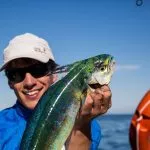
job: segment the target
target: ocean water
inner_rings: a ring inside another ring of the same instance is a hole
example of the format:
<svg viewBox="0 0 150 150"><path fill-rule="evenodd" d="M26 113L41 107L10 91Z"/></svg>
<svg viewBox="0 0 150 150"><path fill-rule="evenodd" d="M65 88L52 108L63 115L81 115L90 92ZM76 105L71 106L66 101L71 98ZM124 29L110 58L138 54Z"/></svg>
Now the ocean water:
<svg viewBox="0 0 150 150"><path fill-rule="evenodd" d="M102 138L99 145L99 149L97 150L131 150L129 142L129 128L132 116L133 115L105 115L97 118L99 124L101 128Z"/></svg>

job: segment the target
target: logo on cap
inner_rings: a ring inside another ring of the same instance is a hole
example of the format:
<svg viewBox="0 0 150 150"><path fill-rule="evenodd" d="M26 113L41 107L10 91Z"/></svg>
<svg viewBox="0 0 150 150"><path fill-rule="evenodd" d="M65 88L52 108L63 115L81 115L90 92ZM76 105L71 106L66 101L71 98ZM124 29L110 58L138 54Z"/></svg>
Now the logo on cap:
<svg viewBox="0 0 150 150"><path fill-rule="evenodd" d="M37 53L38 52L46 54L46 49L44 48L34 47L34 49Z"/></svg>

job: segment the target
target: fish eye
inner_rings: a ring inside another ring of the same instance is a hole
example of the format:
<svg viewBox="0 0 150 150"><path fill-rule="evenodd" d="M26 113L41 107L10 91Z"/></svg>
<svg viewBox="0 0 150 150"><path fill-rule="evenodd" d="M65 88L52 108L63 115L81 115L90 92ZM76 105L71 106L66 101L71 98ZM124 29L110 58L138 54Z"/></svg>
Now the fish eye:
<svg viewBox="0 0 150 150"><path fill-rule="evenodd" d="M101 66L100 68L100 72L101 70L103 72L106 68L106 66Z"/></svg>

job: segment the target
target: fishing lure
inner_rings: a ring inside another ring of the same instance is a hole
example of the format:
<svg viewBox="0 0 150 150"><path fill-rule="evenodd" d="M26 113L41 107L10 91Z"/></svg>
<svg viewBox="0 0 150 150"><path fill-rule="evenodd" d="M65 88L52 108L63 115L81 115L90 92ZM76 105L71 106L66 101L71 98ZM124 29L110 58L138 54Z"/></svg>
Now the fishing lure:
<svg viewBox="0 0 150 150"><path fill-rule="evenodd" d="M84 91L88 90L89 86L92 90L93 85L99 84L101 85L108 84L114 71L115 62L113 56L105 54L100 55L76 62L62 67L58 67L55 71L50 73L66 72L67 70L67 75L58 81L49 88L42 97L36 107L30 119L27 124L21 143L20 148L22 150L61 150L72 129L75 122L75 119L80 107L81 102L85 100L86 95L82 96Z"/></svg>

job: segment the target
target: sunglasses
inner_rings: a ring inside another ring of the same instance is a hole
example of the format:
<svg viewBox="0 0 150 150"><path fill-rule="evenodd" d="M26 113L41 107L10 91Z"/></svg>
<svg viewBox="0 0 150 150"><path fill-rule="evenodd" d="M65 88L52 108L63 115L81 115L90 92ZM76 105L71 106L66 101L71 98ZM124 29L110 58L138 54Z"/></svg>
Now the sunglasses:
<svg viewBox="0 0 150 150"><path fill-rule="evenodd" d="M6 70L6 75L9 81L17 83L23 81L25 77L26 73L30 73L33 77L38 78L48 75L50 72L50 67L46 64L35 64L33 65L28 67L22 68L16 68L14 69Z"/></svg>

